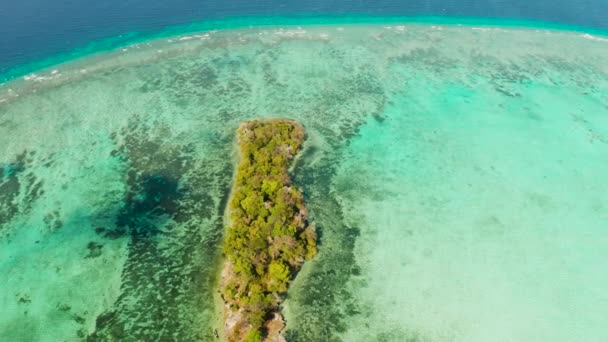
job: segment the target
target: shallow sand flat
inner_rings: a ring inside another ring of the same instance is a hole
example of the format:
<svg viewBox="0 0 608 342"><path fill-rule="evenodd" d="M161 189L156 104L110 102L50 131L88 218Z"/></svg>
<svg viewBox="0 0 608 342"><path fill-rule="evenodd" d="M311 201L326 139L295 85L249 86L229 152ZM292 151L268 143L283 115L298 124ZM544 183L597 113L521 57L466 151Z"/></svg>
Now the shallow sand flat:
<svg viewBox="0 0 608 342"><path fill-rule="evenodd" d="M353 295L361 299L364 314L349 328L344 339L362 341L381 336L385 340L400 340L399 330L414 340L463 341L601 341L608 338L608 331L602 323L608 314L607 273L604 266L608 244L608 185L604 176L608 171L608 112L589 85L555 86L533 78L510 86L516 97L495 96L494 90L482 81L446 79L415 79L410 81L385 112L387 118L383 123L369 122L349 147L335 182L335 190L347 212L346 219L362 229L354 253L363 270L353 283ZM548 71L548 76L558 84L573 76ZM597 75L588 75L590 85L607 84ZM409 74L415 70L404 67L396 71Z"/></svg>
<svg viewBox="0 0 608 342"><path fill-rule="evenodd" d="M219 310L213 302L224 203L230 186L234 132L240 121L256 117L286 116L304 123L309 136L293 171L322 238L318 256L301 271L290 290L285 307L289 340L402 341L407 338L436 341L605 340L606 293L601 287L608 275L600 266L607 255L606 161L608 156L608 43L601 38L553 31L394 24L247 29L199 34L154 41L68 63L0 86L0 221L0 304L0 337L11 340L53 341L83 338L213 340L212 326Z"/></svg>

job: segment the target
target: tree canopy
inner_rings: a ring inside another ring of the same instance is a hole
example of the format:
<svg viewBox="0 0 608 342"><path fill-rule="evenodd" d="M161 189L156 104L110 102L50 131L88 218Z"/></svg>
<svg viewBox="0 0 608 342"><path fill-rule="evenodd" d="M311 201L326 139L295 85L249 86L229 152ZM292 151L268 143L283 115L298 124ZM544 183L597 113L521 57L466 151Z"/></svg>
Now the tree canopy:
<svg viewBox="0 0 608 342"><path fill-rule="evenodd" d="M264 335L264 324L278 308L283 294L287 291L289 283L305 260L312 258L316 253L316 236L314 228L307 222L308 213L305 207L302 194L291 182L288 172L288 165L300 148L305 136L303 127L294 121L284 119L256 120L242 123L237 132L239 151L239 162L229 205L230 221L223 251L231 264L231 273L224 281L222 292L224 299L233 310L239 310L242 318L228 334L228 341L260 341Z"/></svg>

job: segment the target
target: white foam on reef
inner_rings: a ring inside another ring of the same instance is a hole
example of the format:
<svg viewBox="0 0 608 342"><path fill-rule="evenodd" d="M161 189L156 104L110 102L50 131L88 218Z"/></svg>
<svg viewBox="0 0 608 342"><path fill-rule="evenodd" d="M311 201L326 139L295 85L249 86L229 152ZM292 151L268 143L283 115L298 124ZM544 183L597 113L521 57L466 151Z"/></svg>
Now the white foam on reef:
<svg viewBox="0 0 608 342"><path fill-rule="evenodd" d="M291 38L292 37L298 37L305 36L308 32L300 27L295 28L297 29L285 29L281 28L277 30L274 31L274 34L278 36Z"/></svg>
<svg viewBox="0 0 608 342"><path fill-rule="evenodd" d="M581 35L583 38L595 41L606 42L608 42L608 38L605 38L592 35L588 34L585 34Z"/></svg>
<svg viewBox="0 0 608 342"><path fill-rule="evenodd" d="M465 341L608 341L604 262L608 258L606 164L608 157L608 52L603 41L575 33L440 26L405 25L245 29L165 38L74 61L0 85L0 187L0 214L15 213L0 229L0 340L73 340L93 332L99 313L141 308L126 325L165 333L160 315L147 319L150 308L143 298L164 298L163 310L196 316L186 322L197 329L207 327L215 312L207 306L199 312L174 307L167 286L185 285L174 301L187 297L201 304L199 287L186 286L204 276L164 279L169 273L152 273L145 284L125 283L123 271L133 247L129 234L113 240L95 232L95 228L114 229L131 185L127 181L131 167L145 168L135 175L176 177L182 167L201 167L178 180L180 191L189 192L192 179L210 179L228 171L234 130L242 120L279 115L303 122L315 151L302 157L302 165L312 173L293 178L332 183L325 193L310 193L316 184L302 184L323 237L318 259L307 264L290 289L301 296L288 296L287 327L306 335L318 328L335 340L354 341L392 340ZM149 241L159 244L148 261L139 261L142 273L156 271L158 256L168 263L196 238L196 255L178 267L179 274L203 270L213 247L207 243L217 236L217 215L225 188L210 182L202 193L201 217L191 226L175 220L153 222L162 232ZM306 286L328 271L353 274L347 283ZM307 314L335 309L337 313L326 321L316 321ZM347 258L326 259L336 251L355 256L357 264L338 264ZM101 255L87 258L89 242L104 244ZM360 231L345 238L334 227ZM19 174L8 182L5 169ZM119 308L114 304L123 297L129 302ZM346 241L354 240L354 250L349 250ZM34 192L39 181L43 193ZM160 272L175 269L162 265Z"/></svg>
<svg viewBox="0 0 608 342"><path fill-rule="evenodd" d="M59 72L58 70L52 70L46 77L45 75L41 75L34 73L27 75L23 76L23 80L28 81L40 82L52 80L56 80L62 76Z"/></svg>
<svg viewBox="0 0 608 342"><path fill-rule="evenodd" d="M34 79L38 76L37 75L32 73L32 74L27 75L23 76L23 78L25 81L29 81Z"/></svg>
<svg viewBox="0 0 608 342"><path fill-rule="evenodd" d="M492 28L486 27L473 27L470 29L480 31L488 31L492 30Z"/></svg>

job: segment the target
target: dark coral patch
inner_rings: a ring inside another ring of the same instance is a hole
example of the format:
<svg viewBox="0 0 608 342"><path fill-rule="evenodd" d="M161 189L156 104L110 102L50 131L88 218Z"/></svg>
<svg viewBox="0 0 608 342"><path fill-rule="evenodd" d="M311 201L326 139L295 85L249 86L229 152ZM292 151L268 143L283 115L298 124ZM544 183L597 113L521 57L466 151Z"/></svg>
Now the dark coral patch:
<svg viewBox="0 0 608 342"><path fill-rule="evenodd" d="M119 297L111 308L97 317L95 330L87 337L87 341L106 341L110 340L131 341L166 340L192 341L213 340L212 330L203 328L210 323L209 315L213 310L213 291L219 246L222 232L222 218L218 208L224 205L225 199L220 199L229 187L232 171L230 160L223 158L206 162L197 157L194 145L175 143L176 139L161 125L147 126L145 118L133 118L125 128L113 135L116 147L111 156L122 160L126 168L125 177L126 190L122 207L115 218L115 225L95 228L98 235L110 239L129 237L127 260L123 268L121 289ZM223 156L230 145L224 141L217 141L217 146L206 146L217 149L215 155Z"/></svg>
<svg viewBox="0 0 608 342"><path fill-rule="evenodd" d="M44 194L43 182L34 175L31 170L31 166L35 161L36 151L26 151L16 156L14 162L2 165L0 165L0 233L6 227L8 222L12 220L17 214L25 214L31 209L33 204L38 198Z"/></svg>
<svg viewBox="0 0 608 342"><path fill-rule="evenodd" d="M95 258L101 256L102 252L103 245L95 242L90 242L87 244L88 254L84 257L87 258Z"/></svg>
<svg viewBox="0 0 608 342"><path fill-rule="evenodd" d="M183 196L183 192L179 187L178 180L174 177L155 175L139 177L137 181L132 184L125 200L125 204L117 218L116 223L117 227L122 228L127 227L133 236L141 238L148 237L159 233L160 226L158 220L162 217L166 215L170 217L176 213L179 199Z"/></svg>

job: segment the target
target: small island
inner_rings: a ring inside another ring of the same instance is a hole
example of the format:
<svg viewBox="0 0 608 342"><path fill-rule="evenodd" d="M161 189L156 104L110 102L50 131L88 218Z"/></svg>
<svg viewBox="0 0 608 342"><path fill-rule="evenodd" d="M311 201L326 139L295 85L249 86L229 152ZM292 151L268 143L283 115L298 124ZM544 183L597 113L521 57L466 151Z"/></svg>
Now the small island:
<svg viewBox="0 0 608 342"><path fill-rule="evenodd" d="M305 136L303 127L299 123L285 119L252 120L241 124L237 132L239 159L229 204L229 222L224 247L226 260L222 273L222 297L225 303L224 327L226 340L255 342L264 340L271 341L281 340L280 332L284 324L278 309L290 282L305 261L316 255L316 234L313 226L307 222L308 213L304 205L303 195L291 182L288 172L288 166L302 145Z"/></svg>

